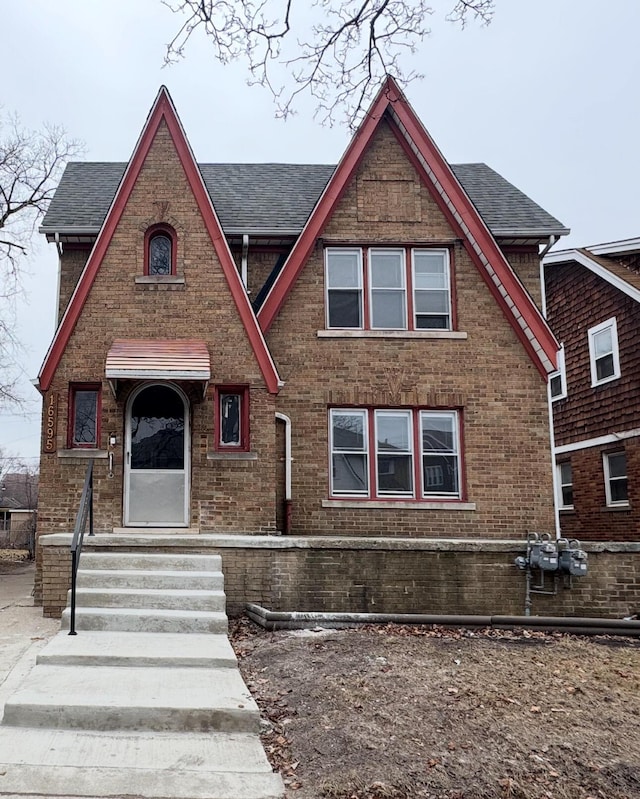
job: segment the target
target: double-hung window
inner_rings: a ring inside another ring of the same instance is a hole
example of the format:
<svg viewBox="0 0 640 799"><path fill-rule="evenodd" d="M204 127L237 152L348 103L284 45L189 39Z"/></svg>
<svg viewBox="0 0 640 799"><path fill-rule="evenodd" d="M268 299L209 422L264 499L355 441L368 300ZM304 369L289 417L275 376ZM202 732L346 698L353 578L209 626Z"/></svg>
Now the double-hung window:
<svg viewBox="0 0 640 799"><path fill-rule="evenodd" d="M611 381L620 377L620 369L616 318L613 318L589 329L588 334L592 387Z"/></svg>
<svg viewBox="0 0 640 799"><path fill-rule="evenodd" d="M431 329L452 330L452 318L450 267L449 251L445 249L394 247L328 247L325 251L325 274L327 293L327 326L331 329L390 330L426 330Z"/></svg>
<svg viewBox="0 0 640 799"><path fill-rule="evenodd" d="M573 487L572 466L570 461L566 461L557 465L557 473L558 481L557 485L558 495L558 508L561 510L573 510Z"/></svg>
<svg viewBox="0 0 640 799"><path fill-rule="evenodd" d="M333 497L347 496L372 499L461 499L461 461L459 427L459 414L455 411L436 411L417 409L345 409L330 409L330 492Z"/></svg>
<svg viewBox="0 0 640 799"><path fill-rule="evenodd" d="M564 350L562 346L557 355L557 370L549 375L549 389L552 402L567 397L566 378Z"/></svg>
<svg viewBox="0 0 640 799"><path fill-rule="evenodd" d="M607 506L625 506L629 504L628 495L628 486L626 456L624 452L615 452L613 453L605 453L603 459L606 501Z"/></svg>
<svg viewBox="0 0 640 799"><path fill-rule="evenodd" d="M100 386L93 384L71 384L69 391L69 418L67 444L69 448L97 448L100 437Z"/></svg>

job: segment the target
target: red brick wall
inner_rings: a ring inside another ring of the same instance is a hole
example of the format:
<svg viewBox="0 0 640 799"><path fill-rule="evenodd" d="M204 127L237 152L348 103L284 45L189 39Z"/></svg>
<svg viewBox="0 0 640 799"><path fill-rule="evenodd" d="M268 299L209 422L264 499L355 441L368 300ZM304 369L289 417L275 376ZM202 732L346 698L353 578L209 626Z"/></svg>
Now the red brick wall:
<svg viewBox="0 0 640 799"><path fill-rule="evenodd" d="M124 411L128 390L125 383L116 402L104 377L106 354L114 338L200 338L207 342L212 361L212 384L241 384L250 386L251 448L256 460L207 460L207 452L214 450L212 387L205 400L201 402L201 386L191 387L192 483L191 524L208 531L224 525L225 530L268 531L275 529L274 451L275 447L274 399L265 389L262 375L166 126L161 125L103 261L84 308L56 372L51 388L58 394L57 450L66 449L69 382L102 382L102 430L100 448L106 451L108 432L117 433L114 476L108 478L106 460L95 461L96 528L105 531L122 524ZM58 457L57 453L42 456L39 531L71 531L84 477L87 459ZM177 274L185 283L176 285L135 283L135 277L143 275L144 231L158 221L167 221L177 231ZM64 274L76 274L71 267Z"/></svg>
<svg viewBox="0 0 640 799"><path fill-rule="evenodd" d="M579 450L558 456L558 462L570 461L572 469L574 510L560 511L561 530L564 537L576 537L582 540L638 541L640 536L640 483L636 477L640 472L640 438L633 438L602 446ZM629 496L629 506L607 507L603 466L603 452L624 452L627 460L627 473L630 477L628 484Z"/></svg>

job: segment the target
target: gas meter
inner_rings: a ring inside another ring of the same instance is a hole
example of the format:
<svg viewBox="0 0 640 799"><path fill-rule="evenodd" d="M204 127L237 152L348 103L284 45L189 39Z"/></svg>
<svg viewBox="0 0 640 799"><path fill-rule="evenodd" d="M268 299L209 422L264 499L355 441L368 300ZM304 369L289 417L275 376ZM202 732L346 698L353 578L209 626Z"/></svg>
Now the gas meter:
<svg viewBox="0 0 640 799"><path fill-rule="evenodd" d="M558 543L562 548L559 553L559 566L562 571L572 576L586 576L588 568L588 556L586 552L581 549L580 542L576 539L569 541L565 539L559 539ZM563 546L561 542L565 542Z"/></svg>
<svg viewBox="0 0 640 799"><path fill-rule="evenodd" d="M549 534L543 534L539 540L533 541L530 545L530 550L529 559L531 568L536 568L545 571L556 571L558 568L558 549L556 543L551 540Z"/></svg>

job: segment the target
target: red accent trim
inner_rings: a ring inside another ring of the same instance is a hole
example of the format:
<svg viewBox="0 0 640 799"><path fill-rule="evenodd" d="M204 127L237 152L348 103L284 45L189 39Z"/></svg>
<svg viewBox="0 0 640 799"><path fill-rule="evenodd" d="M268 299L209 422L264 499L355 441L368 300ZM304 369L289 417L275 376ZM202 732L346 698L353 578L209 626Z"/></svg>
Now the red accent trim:
<svg viewBox="0 0 640 799"><path fill-rule="evenodd" d="M101 400L102 392L102 387L100 383L70 383L68 391L67 437L67 449L95 449L99 447L101 436L101 416L102 404ZM74 442L73 437L75 426L75 398L78 391L96 391L96 403L95 442L81 443Z"/></svg>
<svg viewBox="0 0 640 799"><path fill-rule="evenodd" d="M269 329L311 252L326 223L356 170L365 151L388 108L392 108L434 174L434 180L439 182L500 279L516 307L527 323L551 363L555 364L558 344L549 327L513 271L475 208L455 177L450 167L404 97L393 78L388 77L330 180L257 317L264 331ZM540 373L547 378L545 367L476 253L439 194L434 195L456 231L464 241L465 246ZM419 163L396 125L390 117L389 123L415 164ZM427 186L434 192L432 182L421 167L420 171Z"/></svg>
<svg viewBox="0 0 640 799"><path fill-rule="evenodd" d="M278 394L280 379L235 265L215 211L167 90L163 85L158 94L83 272L45 359L39 377L41 390L47 391L86 301L101 264L161 123L166 123L188 181L201 213L215 251L230 288L234 301L261 370L269 393Z"/></svg>
<svg viewBox="0 0 640 799"><path fill-rule="evenodd" d="M170 238L171 242L171 275L176 275L177 255L177 235L175 230L169 225L165 223L158 223L148 228L145 233L144 240L144 275L149 275L149 257L151 240L155 235L164 234Z"/></svg>
<svg viewBox="0 0 640 799"><path fill-rule="evenodd" d="M216 385L214 391L214 432L215 450L223 452L248 452L250 448L250 410L249 406L250 394L248 385ZM240 443L236 445L223 444L220 440L221 436L220 412L220 398L222 394L236 394L240 396Z"/></svg>

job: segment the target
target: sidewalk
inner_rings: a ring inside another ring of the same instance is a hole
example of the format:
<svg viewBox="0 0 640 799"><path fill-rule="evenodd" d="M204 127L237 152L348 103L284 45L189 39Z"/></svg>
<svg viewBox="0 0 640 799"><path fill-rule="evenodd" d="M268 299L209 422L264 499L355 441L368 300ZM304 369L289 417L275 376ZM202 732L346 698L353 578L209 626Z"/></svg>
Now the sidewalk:
<svg viewBox="0 0 640 799"><path fill-rule="evenodd" d="M35 570L35 565L32 561L18 564L0 562L0 719L7 698L18 686L35 665L37 652L60 630L60 620L42 617L42 607L34 606L32 595Z"/></svg>

